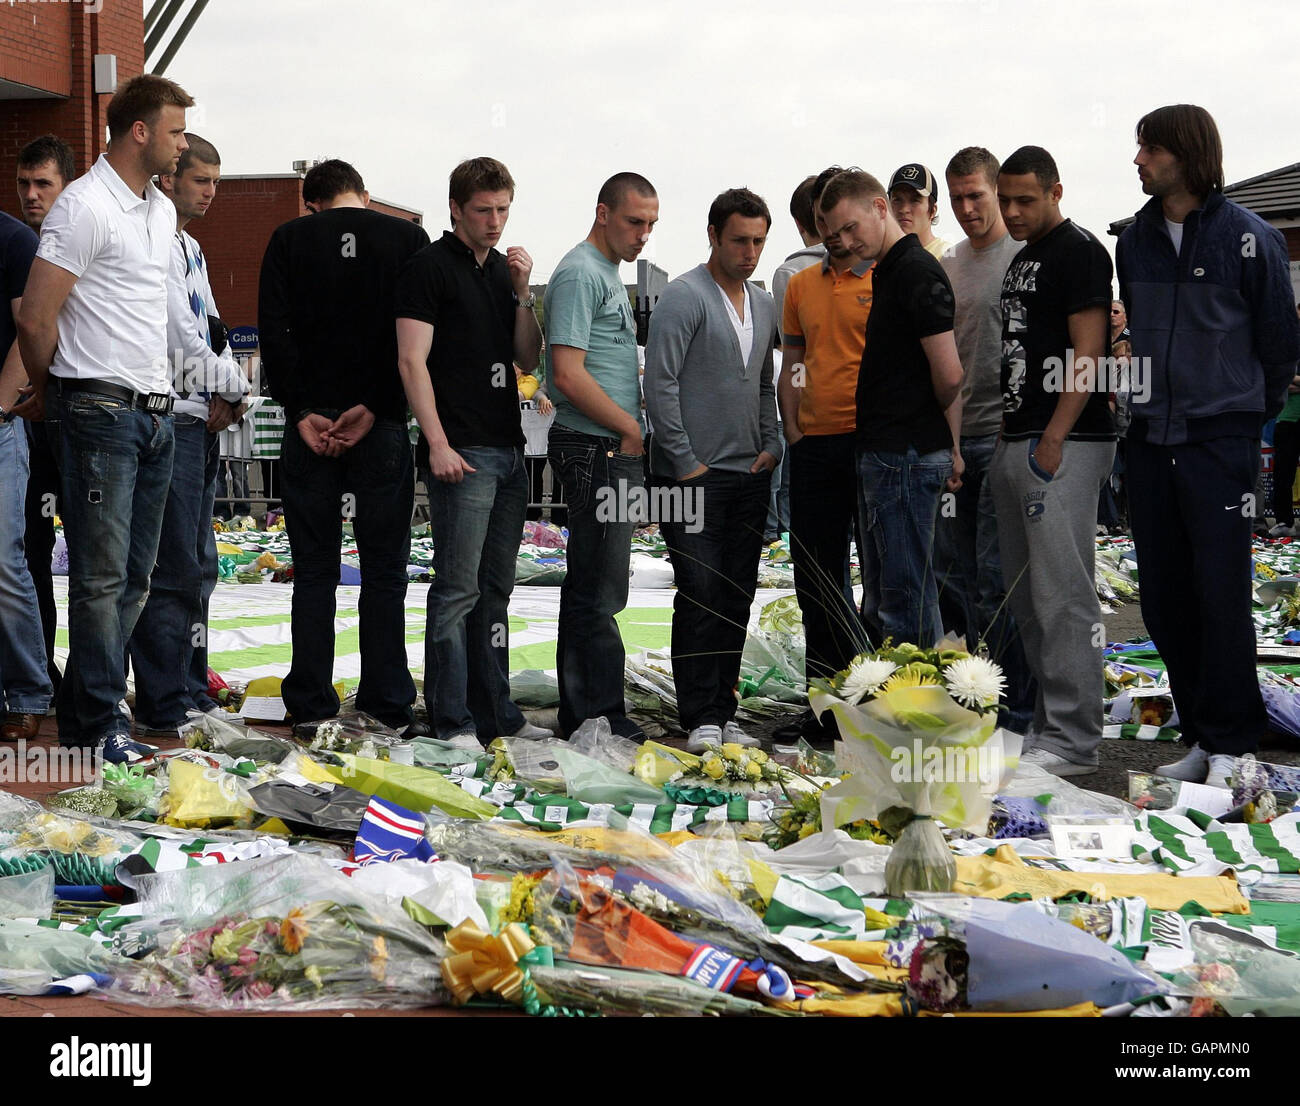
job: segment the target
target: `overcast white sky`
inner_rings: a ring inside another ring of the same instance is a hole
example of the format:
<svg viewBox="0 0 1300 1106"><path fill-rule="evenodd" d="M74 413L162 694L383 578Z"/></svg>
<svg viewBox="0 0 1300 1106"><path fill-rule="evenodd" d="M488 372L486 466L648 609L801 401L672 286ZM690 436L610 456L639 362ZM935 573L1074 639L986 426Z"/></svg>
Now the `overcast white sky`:
<svg viewBox="0 0 1300 1106"><path fill-rule="evenodd" d="M1104 238L1108 222L1133 212L1143 201L1132 160L1134 123L1147 109L1186 100L1208 107L1222 130L1229 183L1298 161L1295 47L1300 18L1294 0L1257 0L1229 6L1221 0L1076 0L912 0L908 4L823 0L804 9L791 0L717 4L704 0L646 0L637 6L587 0L434 0L213 0L167 72L199 101L189 125L219 146L225 174L288 172L293 160L337 156L356 164L373 195L422 209L433 237L446 225L446 176L460 158L491 154L507 163L518 184L506 242L528 248L540 283L567 249L587 234L599 185L615 171L635 170L651 178L660 195L661 221L645 254L675 275L707 257L706 216L711 199L724 188L746 185L766 197L774 226L757 275L763 279L799 244L786 208L799 179L832 163L859 165L885 180L902 163L920 159L941 179L948 157L965 144L985 145L1002 159L1020 144L1040 144L1054 153L1064 181L1063 212ZM936 232L950 240L961 234L943 196Z"/></svg>

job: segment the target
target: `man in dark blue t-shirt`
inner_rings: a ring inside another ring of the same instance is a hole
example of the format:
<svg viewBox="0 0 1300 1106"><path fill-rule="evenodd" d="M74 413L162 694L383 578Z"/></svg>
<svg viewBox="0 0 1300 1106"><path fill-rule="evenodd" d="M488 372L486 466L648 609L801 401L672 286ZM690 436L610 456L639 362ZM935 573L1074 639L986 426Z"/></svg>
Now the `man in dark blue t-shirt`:
<svg viewBox="0 0 1300 1106"><path fill-rule="evenodd" d="M1095 772L1102 729L1102 622L1094 580L1096 503L1114 458L1114 430L1108 403L1112 365L1108 355L1112 265L1103 245L1060 213L1061 185L1056 165L1048 151L1027 145L1002 164L998 179L999 204L1010 236L1027 244L1010 262L1002 287L1003 345L1002 363L1003 427L990 472L1008 600L1039 688L1024 759L1061 777Z"/></svg>
<svg viewBox="0 0 1300 1106"><path fill-rule="evenodd" d="M0 398L0 706L4 710L0 733L4 740L34 739L42 716L48 708L52 694L36 592L24 553L25 507L29 447L23 420L14 418L12 410L28 380L15 341L17 335L15 318L38 242L36 233L17 220L0 212Z"/></svg>

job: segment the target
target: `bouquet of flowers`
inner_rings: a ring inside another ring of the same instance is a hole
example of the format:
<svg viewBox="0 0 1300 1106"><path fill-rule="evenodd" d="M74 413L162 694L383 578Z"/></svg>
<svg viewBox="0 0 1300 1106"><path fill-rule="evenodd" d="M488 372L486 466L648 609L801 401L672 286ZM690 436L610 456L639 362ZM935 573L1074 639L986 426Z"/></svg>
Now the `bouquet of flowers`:
<svg viewBox="0 0 1300 1106"><path fill-rule="evenodd" d="M125 952L137 957L114 993L131 1002L166 1005L185 998L204 1006L239 1009L425 1005L445 1001L440 968L446 946L397 907L366 893L322 859L297 853L212 866L157 873L138 878L142 917L120 928L114 938Z"/></svg>
<svg viewBox="0 0 1300 1106"><path fill-rule="evenodd" d="M676 784L700 784L713 789L746 794L753 792L765 795L793 775L774 761L762 749L745 747L735 743L723 743L718 746L712 746L700 756L698 763L685 767L674 775L669 782Z"/></svg>
<svg viewBox="0 0 1300 1106"><path fill-rule="evenodd" d="M888 834L899 838L885 875L888 893L900 897L910 890L949 890L956 873L951 854L934 821L975 833L986 831L994 795L1018 762L1022 738L996 727L996 713L1005 682L998 665L944 642L927 651L909 643L887 644L880 650L863 654L828 681L814 681L809 697L814 712L831 711L842 739L836 746L837 766L848 776L823 794L821 800L823 824L839 826L865 819L877 821Z"/></svg>

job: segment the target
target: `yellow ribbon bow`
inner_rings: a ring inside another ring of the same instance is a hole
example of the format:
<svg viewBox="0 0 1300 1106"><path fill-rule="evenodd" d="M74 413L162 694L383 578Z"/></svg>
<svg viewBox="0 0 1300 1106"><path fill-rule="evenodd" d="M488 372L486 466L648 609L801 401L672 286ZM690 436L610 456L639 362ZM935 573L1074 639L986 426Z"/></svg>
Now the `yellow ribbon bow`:
<svg viewBox="0 0 1300 1106"><path fill-rule="evenodd" d="M514 922L496 936L486 932L471 921L465 921L449 932L446 939L451 952L443 961L442 972L444 981L459 1006L474 995L492 992L509 1002L519 1001L525 975L517 962L536 947L522 925Z"/></svg>

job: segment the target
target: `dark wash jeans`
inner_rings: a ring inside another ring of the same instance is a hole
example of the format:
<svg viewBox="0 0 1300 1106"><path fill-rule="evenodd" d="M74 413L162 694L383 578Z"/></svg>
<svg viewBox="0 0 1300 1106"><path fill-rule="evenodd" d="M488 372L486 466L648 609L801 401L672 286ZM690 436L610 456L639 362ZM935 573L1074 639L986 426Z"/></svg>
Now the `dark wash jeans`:
<svg viewBox="0 0 1300 1106"><path fill-rule="evenodd" d="M93 745L110 734L130 734L130 720L117 707L126 692L124 665L125 648L147 599L160 538L164 508L171 479L174 446L172 417L133 409L121 400L87 391L65 391L52 379L45 395L61 478L61 512L69 559L68 596L69 658L56 701L60 743L66 746Z"/></svg>
<svg viewBox="0 0 1300 1106"><path fill-rule="evenodd" d="M664 497L673 508L660 521L673 567L676 590L672 627L672 664L681 727L688 731L707 724L722 726L733 719L737 708L736 688L757 575L773 474L712 470L685 482L655 477L654 486L679 494Z"/></svg>
<svg viewBox="0 0 1300 1106"><path fill-rule="evenodd" d="M287 426L282 449L282 497L294 568L292 607L293 664L282 686L284 704L296 723L335 717L340 704L332 685L335 632L336 591L339 584L344 494L350 493L354 504L353 531L361 564L359 645L361 672L355 706L386 724L400 727L410 721L415 692L405 649L405 606L414 488L412 451L404 423L377 419L369 433L354 447L335 459L316 455L304 443L295 426ZM334 418L337 412L320 412Z"/></svg>
<svg viewBox="0 0 1300 1106"><path fill-rule="evenodd" d="M420 473L428 491L435 574L428 591L425 639L424 688L430 723L438 738L473 730L482 741L516 733L526 721L510 697L509 674L508 611L528 499L528 479L522 449L515 447L476 447L456 450L476 472L466 473L460 483L439 482L426 467Z"/></svg>
<svg viewBox="0 0 1300 1106"><path fill-rule="evenodd" d="M557 672L560 696L559 723L562 733L570 734L589 718L606 717L614 733L635 737L640 731L625 715L624 680L625 651L615 615L626 607L629 590L630 541L637 524L621 506L627 503L627 493L644 487L644 457L619 453L620 439L592 436L556 424L551 428L547 456L561 481L568 510L569 537L566 550L566 577L562 586L557 639Z"/></svg>
<svg viewBox="0 0 1300 1106"><path fill-rule="evenodd" d="M174 415L175 450L172 476L166 499L156 565L151 576L149 597L132 636L129 649L136 685L135 718L144 725L162 728L184 724L188 711L214 706L207 694L207 645L208 602L216 583L218 564L212 521L219 453L219 436L208 432L204 421L194 415Z"/></svg>
<svg viewBox="0 0 1300 1106"><path fill-rule="evenodd" d="M951 451L945 449L920 455L914 447L902 454L863 449L858 452L861 522L865 547L861 552L864 621L879 641L891 637L895 643L912 642L925 649L932 648L942 634L936 582L931 559L935 520L941 492L952 469Z"/></svg>
<svg viewBox="0 0 1300 1106"><path fill-rule="evenodd" d="M853 598L849 572L849 542L857 527L858 482L854 433L831 435L806 435L786 451L786 462L790 470L790 544L793 557L795 588L803 619L806 642L806 676L828 678L847 666L867 641Z"/></svg>

